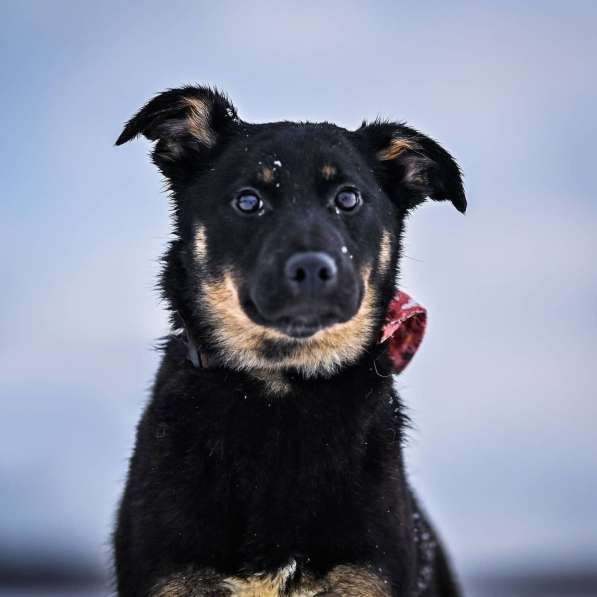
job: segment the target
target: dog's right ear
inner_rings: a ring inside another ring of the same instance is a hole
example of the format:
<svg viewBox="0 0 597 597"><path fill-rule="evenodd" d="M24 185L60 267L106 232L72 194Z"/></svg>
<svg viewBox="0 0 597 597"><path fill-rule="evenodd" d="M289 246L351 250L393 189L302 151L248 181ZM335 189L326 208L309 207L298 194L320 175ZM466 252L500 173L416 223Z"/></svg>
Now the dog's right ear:
<svg viewBox="0 0 597 597"><path fill-rule="evenodd" d="M402 123L377 120L369 124L365 122L353 135L356 140L366 152L374 157L373 163L389 195L409 210L422 202L428 197L436 201L449 200L459 212L465 213L467 205L460 169L452 156L433 139Z"/></svg>
<svg viewBox="0 0 597 597"><path fill-rule="evenodd" d="M152 154L153 160L165 176L173 180L184 175L221 140L224 135L240 124L235 108L224 95L212 88L187 86L162 92L147 103L127 124L115 144L120 145L141 134L152 141L157 141Z"/></svg>

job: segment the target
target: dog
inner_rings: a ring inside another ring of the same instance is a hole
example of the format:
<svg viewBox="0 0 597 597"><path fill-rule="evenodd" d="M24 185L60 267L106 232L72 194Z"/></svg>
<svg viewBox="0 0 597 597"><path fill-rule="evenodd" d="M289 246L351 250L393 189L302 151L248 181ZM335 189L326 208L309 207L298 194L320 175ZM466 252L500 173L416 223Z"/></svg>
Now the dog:
<svg viewBox="0 0 597 597"><path fill-rule="evenodd" d="M393 333L400 322L388 316L407 300L395 291L406 215L427 198L450 201L461 213L467 208L460 169L450 154L432 139L401 123L377 120L350 131L330 123L275 122L255 125L241 120L227 96L212 87L188 86L163 92L149 101L126 125L116 144L120 145L141 134L154 143L152 157L170 187L174 236L165 254L160 285L171 316L171 334L164 340L162 362L140 424L114 532L115 577L119 597L290 596L456 597L459 593L445 554L406 479L402 450L408 420L392 384L392 373L410 360L425 322L422 310L396 344Z"/></svg>

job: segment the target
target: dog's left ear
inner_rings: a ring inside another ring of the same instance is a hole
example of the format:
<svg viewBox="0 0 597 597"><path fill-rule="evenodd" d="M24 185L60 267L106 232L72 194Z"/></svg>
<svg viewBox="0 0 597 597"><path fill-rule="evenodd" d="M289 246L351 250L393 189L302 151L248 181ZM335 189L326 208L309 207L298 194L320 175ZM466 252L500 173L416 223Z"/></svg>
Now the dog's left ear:
<svg viewBox="0 0 597 597"><path fill-rule="evenodd" d="M159 94L147 103L127 124L115 144L119 146L141 134L151 141L157 141L152 154L153 160L165 176L173 180L194 170L202 159L221 143L224 138L237 127L239 122L235 108L223 94L216 90L208 87L185 86L181 88L168 90Z"/></svg>
<svg viewBox="0 0 597 597"><path fill-rule="evenodd" d="M358 143L372 158L385 187L386 192L407 209L415 206L429 197L435 200L450 200L457 210L464 213L467 206L460 169L451 155L432 139L403 124L377 121L370 124L364 123L354 134Z"/></svg>

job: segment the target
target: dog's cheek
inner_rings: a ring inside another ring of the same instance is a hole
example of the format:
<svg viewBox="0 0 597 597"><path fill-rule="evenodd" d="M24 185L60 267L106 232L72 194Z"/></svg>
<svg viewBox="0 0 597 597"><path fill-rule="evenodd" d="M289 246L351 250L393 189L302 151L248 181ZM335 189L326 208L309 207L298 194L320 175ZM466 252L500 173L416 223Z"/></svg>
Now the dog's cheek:
<svg viewBox="0 0 597 597"><path fill-rule="evenodd" d="M218 288L221 289L224 281L230 269L220 257L217 250L209 245L208 228L205 224L200 223L196 225L190 244L190 248L187 252L191 257L193 276L194 279L192 284L196 285L199 294L203 294L205 289L214 291ZM204 288L206 282L210 285Z"/></svg>
<svg viewBox="0 0 597 597"><path fill-rule="evenodd" d="M209 309L213 319L217 323L219 328L227 327L246 318L240 304L234 280L234 275L231 271L227 270L220 275L213 277L204 277L201 281L201 289L202 299Z"/></svg>
<svg viewBox="0 0 597 597"><path fill-rule="evenodd" d="M211 337L225 362L235 367L246 370L267 366L260 355L263 344L269 341L274 342L282 341L285 337L277 331L257 325L247 316L242 307L239 298L238 283L239 275L231 270L226 270L222 275L215 278L201 280L200 305L208 317L211 327Z"/></svg>

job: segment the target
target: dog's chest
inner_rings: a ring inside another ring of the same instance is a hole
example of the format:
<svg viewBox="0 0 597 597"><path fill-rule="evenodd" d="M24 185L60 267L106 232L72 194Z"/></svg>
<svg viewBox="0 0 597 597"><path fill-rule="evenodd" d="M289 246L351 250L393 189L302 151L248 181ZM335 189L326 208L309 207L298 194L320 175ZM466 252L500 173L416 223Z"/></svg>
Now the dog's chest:
<svg viewBox="0 0 597 597"><path fill-rule="evenodd" d="M220 425L212 426L205 437L207 457L217 461L230 481L230 498L243 504L244 508L263 513L264 519L282 515L286 520L305 515L305 507L313 515L330 500L337 500L340 495L353 495L369 449L369 430L366 424L345 412L344 417L325 408L311 409L306 405L284 403L285 397L269 401L244 399L240 403L221 416Z"/></svg>
<svg viewBox="0 0 597 597"><path fill-rule="evenodd" d="M343 562L359 562L366 551L369 561L395 561L400 542L399 503L396 481L400 467L398 430L385 415L389 398L364 392L341 392L284 396L270 399L247 392L206 392L204 387L201 392L185 391L176 402L177 417L163 430L159 420L169 412L160 407L152 421L161 431L152 442L162 446L155 468L173 489L163 507L186 524L169 528L169 536L176 536L180 550L198 561L209 560L217 570L222 565L247 572L246 576L229 575L228 582L233 595L277 595L278 572L295 560L305 575L285 594L308 595L315 580ZM368 572L342 570L335 582L369 583L384 590L385 565L370 578ZM369 589L361 594L385 595Z"/></svg>
<svg viewBox="0 0 597 597"><path fill-rule="evenodd" d="M353 597L389 597L391 593L391 585L388 579L372 571L370 567L338 565L324 575L316 577L304 570L298 571L296 561L292 560L288 565L273 572L241 576L220 576L198 572L190 575L176 575L162 580L156 591L150 597L176 597L189 594L213 595L215 597L314 597L324 595L349 595Z"/></svg>

